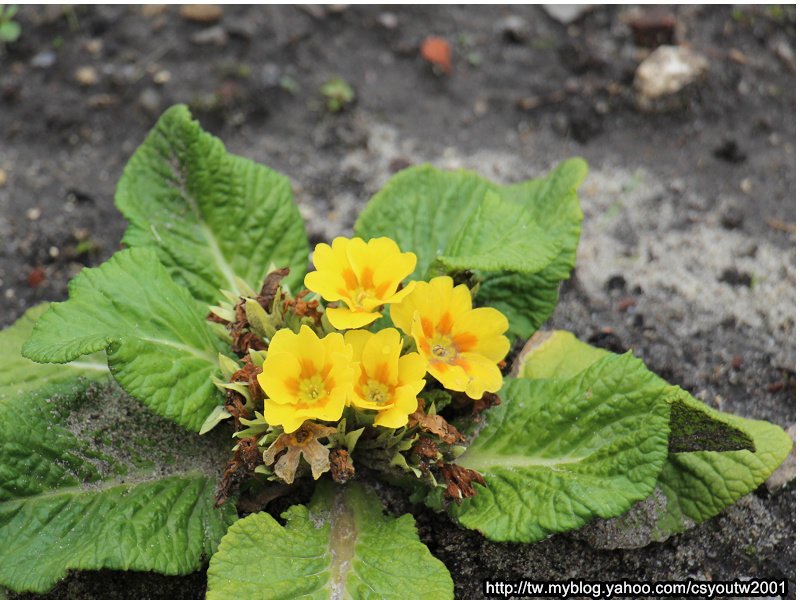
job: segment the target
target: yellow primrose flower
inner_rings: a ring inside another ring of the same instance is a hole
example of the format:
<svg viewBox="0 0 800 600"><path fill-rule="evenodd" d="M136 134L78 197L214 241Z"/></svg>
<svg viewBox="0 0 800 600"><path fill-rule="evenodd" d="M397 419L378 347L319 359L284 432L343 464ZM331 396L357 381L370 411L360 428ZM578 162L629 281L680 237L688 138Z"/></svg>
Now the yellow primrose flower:
<svg viewBox="0 0 800 600"><path fill-rule="evenodd" d="M487 307L473 309L471 294L465 285L453 286L453 279L447 276L433 278L429 283L417 282L414 290L402 303L391 305L391 317L395 325L414 338L419 351L427 361L427 371L449 390L465 392L472 399L481 399L485 392L496 392L502 387L502 376L497 365L508 353L510 344L504 333L508 328L507 318L496 309Z"/></svg>
<svg viewBox="0 0 800 600"><path fill-rule="evenodd" d="M331 324L340 330L364 327L380 317L379 306L399 302L412 291L413 284L398 292L398 287L403 279L412 273L416 265L416 256L410 252L402 253L396 243L387 237L375 238L365 242L359 238L337 237L330 246L323 243L317 244L311 258L317 270L307 274L304 283L308 289L319 294L329 302L340 301L341 306L327 308L326 313Z"/></svg>
<svg viewBox="0 0 800 600"><path fill-rule="evenodd" d="M354 388L350 403L359 408L378 411L374 424L389 428L398 428L407 424L409 415L418 408L417 395L425 385L426 361L416 352L400 356L402 345L401 335L396 329L386 328L375 334L364 330L356 330L345 332L345 343L353 348L353 360L361 363L354 380Z"/></svg>
<svg viewBox="0 0 800 600"><path fill-rule="evenodd" d="M341 416L353 383L354 370L351 361L351 350L345 345L343 335L334 332L321 339L307 326L302 325L299 335L288 329L281 329L273 337L266 354L262 372L256 377L267 397L264 402L264 417L270 426L282 425L286 433L291 433L298 429L306 419L317 419L323 421L337 421Z"/></svg>

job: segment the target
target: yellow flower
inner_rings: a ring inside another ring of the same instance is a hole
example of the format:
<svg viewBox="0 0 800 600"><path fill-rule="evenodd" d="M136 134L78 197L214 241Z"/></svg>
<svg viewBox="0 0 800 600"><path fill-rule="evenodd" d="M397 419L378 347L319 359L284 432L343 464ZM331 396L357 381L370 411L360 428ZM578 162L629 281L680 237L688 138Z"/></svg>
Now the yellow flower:
<svg viewBox="0 0 800 600"><path fill-rule="evenodd" d="M473 309L471 294L465 285L453 286L453 279L447 276L433 278L429 283L417 282L414 290L402 303L391 306L391 317L395 325L414 338L419 352L427 361L427 371L450 390L466 392L469 397L478 400L487 392L496 392L502 387L502 376L497 365L508 353L510 344L504 333L508 328L508 322L505 316L495 309L487 307Z"/></svg>
<svg viewBox="0 0 800 600"><path fill-rule="evenodd" d="M412 273L416 265L416 256L410 252L402 253L394 241L385 237L372 239L366 242L359 238L339 237L333 240L332 246L323 243L317 244L312 256L313 264L317 270L306 275L304 283L308 289L319 294L329 302L341 301L342 306L327 308L326 313L331 324L340 330L364 327L380 317L379 306L399 302L412 291L412 284L398 292L398 287L403 279Z"/></svg>
<svg viewBox="0 0 800 600"><path fill-rule="evenodd" d="M352 386L354 372L351 360L351 350L345 345L343 335L333 332L321 340L308 326L303 325L298 335L288 329L280 329L271 340L261 372L256 378L267 397L264 403L264 417L270 426L282 425L287 434L298 429L306 419L317 419L323 421L337 421L341 416Z"/></svg>
<svg viewBox="0 0 800 600"><path fill-rule="evenodd" d="M388 428L400 428L408 423L408 415L414 412L418 406L417 395L425 385L426 361L416 352L400 356L402 345L401 335L396 329L386 328L375 334L364 330L356 330L345 332L345 343L353 347L353 360L361 362L354 381L354 389L351 395L351 404L359 408L378 411L374 424Z"/></svg>

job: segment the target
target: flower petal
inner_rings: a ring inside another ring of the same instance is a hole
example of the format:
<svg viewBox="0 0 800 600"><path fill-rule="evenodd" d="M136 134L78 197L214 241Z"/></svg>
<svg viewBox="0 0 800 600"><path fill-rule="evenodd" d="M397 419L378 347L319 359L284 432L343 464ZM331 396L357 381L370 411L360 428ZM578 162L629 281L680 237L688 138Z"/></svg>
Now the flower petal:
<svg viewBox="0 0 800 600"><path fill-rule="evenodd" d="M326 314L330 322L336 329L343 330L360 328L368 325L378 319L381 315L377 312L355 312L347 308L339 307L335 308L327 307Z"/></svg>

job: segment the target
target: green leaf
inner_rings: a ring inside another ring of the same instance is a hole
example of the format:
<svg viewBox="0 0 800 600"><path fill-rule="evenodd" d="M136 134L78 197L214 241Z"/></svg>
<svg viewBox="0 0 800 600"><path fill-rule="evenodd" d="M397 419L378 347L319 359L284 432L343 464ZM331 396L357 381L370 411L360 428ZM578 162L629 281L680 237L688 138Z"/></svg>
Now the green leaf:
<svg viewBox="0 0 800 600"><path fill-rule="evenodd" d="M258 291L271 266L288 266L292 270L285 282L291 286L301 285L307 266L309 249L302 219L292 197L290 181L285 176L242 157L229 154L220 140L202 130L184 105L177 105L166 111L126 166L115 196L116 205L130 223L123 240L129 247L152 246L158 250L159 258L178 282L187 285L197 299L213 304L220 299L219 289L238 290L237 275Z"/></svg>
<svg viewBox="0 0 800 600"><path fill-rule="evenodd" d="M654 539L663 539L669 535L683 531L691 524L696 524L711 518L763 483L788 455L792 447L792 440L781 428L768 422L748 419L712 410L687 394L683 402L696 410L711 411L717 418L746 433L754 442L755 452L744 450L721 452L711 452L671 453L659 478L657 489L667 497L667 507L653 535Z"/></svg>
<svg viewBox="0 0 800 600"><path fill-rule="evenodd" d="M572 378L596 362L609 354L609 351L594 347L579 340L570 332L561 330L538 332L526 343L512 367L512 376L531 379Z"/></svg>
<svg viewBox="0 0 800 600"><path fill-rule="evenodd" d="M714 516L764 482L791 451L792 441L780 428L767 422L748 419L713 410L684 391L659 379L663 388L662 399L670 405L670 450L654 494L635 509L636 515L618 520L606 527L604 547L625 547L626 540L659 541ZM514 371L522 377L539 378L566 378L573 377L610 353L581 342L567 331L538 333L526 346L514 366Z"/></svg>
<svg viewBox="0 0 800 600"><path fill-rule="evenodd" d="M652 492L667 454L669 406L657 400L664 385L630 354L607 356L574 377L561 380L509 379L501 392L503 404L486 412L486 424L456 463L483 474L487 487L476 486L478 495L450 508L461 524L480 531L492 540L503 541L535 542L555 533L580 527L593 518L609 518L620 515Z"/></svg>
<svg viewBox="0 0 800 600"><path fill-rule="evenodd" d="M522 211L518 205L501 199L495 192L487 191L483 200L448 244L443 256L437 258L433 270L450 271L480 270L487 272L508 271L530 273L538 272L548 266L559 254L562 241L556 232L543 230L537 223L532 212ZM445 267L436 269L437 263Z"/></svg>
<svg viewBox="0 0 800 600"><path fill-rule="evenodd" d="M676 386L671 386L661 379L664 387L661 398L670 405L670 429L669 452L678 452L748 450L755 451L753 441L747 433L740 430L718 417L720 413L694 400L691 395ZM530 339L518 357L512 371L516 376L531 379L567 378L575 376L603 357L609 355L609 351L594 347L579 340L568 331L539 332Z"/></svg>
<svg viewBox="0 0 800 600"><path fill-rule="evenodd" d="M139 248L119 252L100 267L84 270L69 283L70 299L65 302L52 304L36 323L32 336L23 346L23 355L34 361L64 363L89 353L106 350L111 373L123 388L157 413L197 432L213 408L221 403L221 397L209 377L218 369L217 356L225 346L211 335L202 305L194 301L188 291L174 282L159 261L153 249Z"/></svg>
<svg viewBox="0 0 800 600"><path fill-rule="evenodd" d="M574 264L582 217L576 190L586 175L587 167L583 159L570 159L561 164L545 177L507 186L498 185L467 171L444 172L427 165L406 169L395 175L368 203L355 225L356 234L365 239L384 236L394 239L403 250L415 252L419 260L412 278L423 279L436 260L445 255L445 262L459 268L475 268L482 282L477 298L478 302L498 308L509 318L511 335L527 337L550 315L556 303L560 282L568 277ZM518 220L538 233L547 232L543 239L533 238L542 246L530 255L535 260L524 270L537 272L517 273L524 260L521 250L526 241L517 239L514 244L514 256L499 261L494 251L502 245L506 231L505 224L512 216L506 211L493 217L494 226L484 228L473 216L487 200L487 193L515 206ZM481 253L486 250L493 250L492 257L482 258ZM552 260L548 258L555 246L559 249ZM471 230L482 235L477 241L471 234ZM516 270L490 271L509 267Z"/></svg>
<svg viewBox="0 0 800 600"><path fill-rule="evenodd" d="M418 538L413 519L408 513L399 518L384 515L381 503L374 493L356 483L341 487L325 482L320 484L310 506L292 506L283 516L287 522L285 528L266 513L252 514L231 527L211 561L208 573L208 600L301 598L325 599L336 598L383 599L449 599L453 597L453 583L445 566L432 556Z"/></svg>
<svg viewBox="0 0 800 600"><path fill-rule="evenodd" d="M227 526L237 518L232 502L219 511L213 507L218 467L225 464L228 447L223 438L205 439L165 422L116 388L60 383L61 394L0 397L0 540L0 585L19 591L45 592L72 569L112 569L154 571L174 575L194 572L213 553Z"/></svg>
<svg viewBox="0 0 800 600"><path fill-rule="evenodd" d="M42 365L31 361L21 356L21 347L31 334L35 322L49 306L45 303L29 309L11 326L0 332L0 389L0 402L16 400L59 383L81 377L100 381L110 379L105 354L95 354L84 357L79 361L56 365Z"/></svg>

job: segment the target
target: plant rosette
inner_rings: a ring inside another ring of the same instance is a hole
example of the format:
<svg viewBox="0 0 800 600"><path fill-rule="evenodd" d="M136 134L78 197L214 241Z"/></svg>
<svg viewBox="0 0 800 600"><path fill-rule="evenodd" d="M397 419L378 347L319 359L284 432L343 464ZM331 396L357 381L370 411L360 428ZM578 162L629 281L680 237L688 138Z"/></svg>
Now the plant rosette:
<svg viewBox="0 0 800 600"><path fill-rule="evenodd" d="M180 575L198 570L209 557L208 597L453 598L453 583L445 567L418 539L412 516L387 516L373 488L377 480L405 488L411 498L496 541L532 542L606 518L614 528L627 528L625 516L647 507L648 520L636 524L646 542L662 540L715 515L763 482L790 452L792 442L778 426L718 412L656 376L629 352L619 355L589 346L565 331L539 331L556 304L559 286L574 266L582 216L576 192L588 170L582 159L566 160L543 178L500 186L469 172L418 166L399 171L369 202L355 225L355 236L318 244L309 257L308 240L286 176L227 152L221 142L201 129L184 106L169 109L130 160L118 185L115 202L129 224L121 250L99 267L84 270L70 283L68 301L34 308L2 334L5 369L0 374L0 532L0 585L19 591L46 592L71 569L130 569ZM264 508L296 487L314 492L310 504L290 507L282 526Z"/></svg>

